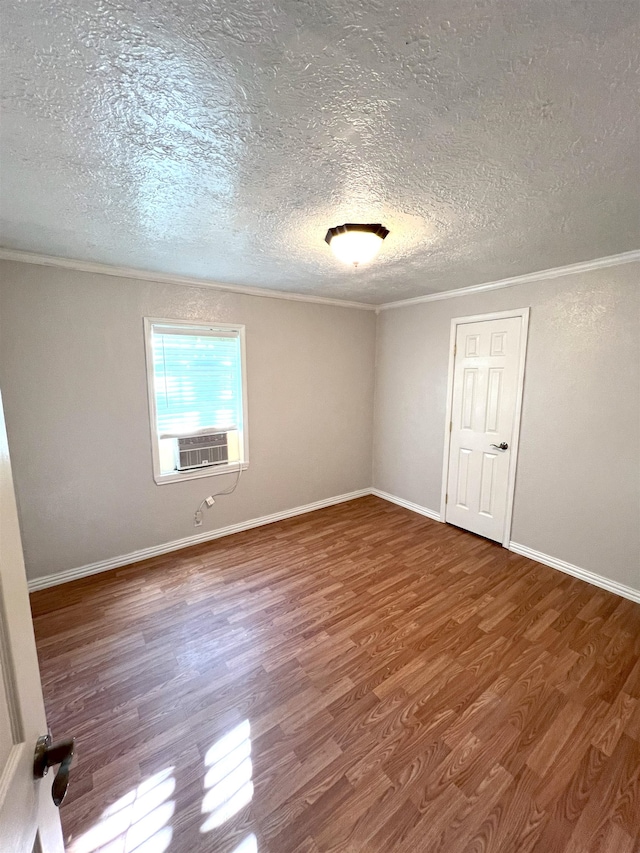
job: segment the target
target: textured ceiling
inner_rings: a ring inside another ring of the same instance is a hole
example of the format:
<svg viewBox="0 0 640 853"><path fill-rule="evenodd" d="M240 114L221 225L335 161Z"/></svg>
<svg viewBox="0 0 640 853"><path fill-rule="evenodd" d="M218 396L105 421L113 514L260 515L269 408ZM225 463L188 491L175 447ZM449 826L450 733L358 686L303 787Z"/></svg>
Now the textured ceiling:
<svg viewBox="0 0 640 853"><path fill-rule="evenodd" d="M178 0L4 0L2 15L3 76L1 245L16 249L248 285L377 303L470 285L638 248L638 0L405 0L241 0L185 2ZM391 230L376 261L356 272L338 264L323 241L326 229L347 221L381 222Z"/></svg>

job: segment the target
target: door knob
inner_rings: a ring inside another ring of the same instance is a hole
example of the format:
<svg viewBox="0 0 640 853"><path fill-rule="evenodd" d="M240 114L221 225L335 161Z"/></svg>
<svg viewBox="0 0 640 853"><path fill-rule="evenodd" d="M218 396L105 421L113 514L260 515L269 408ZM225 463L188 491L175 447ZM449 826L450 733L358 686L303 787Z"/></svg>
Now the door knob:
<svg viewBox="0 0 640 853"><path fill-rule="evenodd" d="M72 737L52 743L51 735L47 734L38 738L35 749L33 771L35 779L43 778L47 773L50 767L60 765L52 785L52 798L55 805L60 806L66 794L69 782L69 773L74 754L75 741Z"/></svg>
<svg viewBox="0 0 640 853"><path fill-rule="evenodd" d="M508 444L505 442L503 442L498 445L494 444L489 445L499 450L504 451L508 449Z"/></svg>

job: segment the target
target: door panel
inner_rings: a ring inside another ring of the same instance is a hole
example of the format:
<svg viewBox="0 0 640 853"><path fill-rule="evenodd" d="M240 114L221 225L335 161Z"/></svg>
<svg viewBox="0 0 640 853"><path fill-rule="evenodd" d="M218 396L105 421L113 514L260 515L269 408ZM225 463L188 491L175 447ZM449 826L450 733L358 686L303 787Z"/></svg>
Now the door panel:
<svg viewBox="0 0 640 853"><path fill-rule="evenodd" d="M457 324L454 368L445 520L496 541L502 541L507 517L511 446L513 442L516 410L520 392L519 387L522 323L520 316L501 319ZM504 451L494 446L502 443L510 446Z"/></svg>
<svg viewBox="0 0 640 853"><path fill-rule="evenodd" d="M1 673L0 706L0 849L17 853L31 853L34 848L46 853L63 853L63 843L58 812L51 799L52 771L41 782L33 779L34 750L38 736L47 733L47 728L28 595L2 405L0 400L0 667Z"/></svg>
<svg viewBox="0 0 640 853"><path fill-rule="evenodd" d="M485 432L497 435L500 425L500 408L502 400L501 387L502 389L502 378L503 372L502 368L490 368L488 379L488 395L486 413Z"/></svg>
<svg viewBox="0 0 640 853"><path fill-rule="evenodd" d="M493 502L494 494L494 476L498 466L496 454L486 453L482 454L482 465L480 487L479 514L492 517Z"/></svg>

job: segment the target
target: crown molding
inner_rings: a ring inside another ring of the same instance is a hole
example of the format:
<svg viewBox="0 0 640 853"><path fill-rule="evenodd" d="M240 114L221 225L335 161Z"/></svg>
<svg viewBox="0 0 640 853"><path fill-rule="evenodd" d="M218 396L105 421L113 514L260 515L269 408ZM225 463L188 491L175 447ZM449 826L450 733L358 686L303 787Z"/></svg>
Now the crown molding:
<svg viewBox="0 0 640 853"><path fill-rule="evenodd" d="M265 298L272 298L291 301L295 301L372 311L376 309L375 305L371 304L276 290L223 283L205 279L167 274L133 268L113 266L107 264L77 260L26 252L0 247L0 260L4 260L60 268L89 273L100 274L164 284L174 284L191 287L204 287L220 291Z"/></svg>
<svg viewBox="0 0 640 853"><path fill-rule="evenodd" d="M535 282L542 281L604 268L616 266L640 260L640 250L634 250L628 252L564 266L521 275L496 281L466 287L382 304L375 306L376 313L385 310L468 295Z"/></svg>
<svg viewBox="0 0 640 853"><path fill-rule="evenodd" d="M144 270L32 253L0 247L0 260L4 260L73 270L157 283L214 289L219 291L259 297L311 303L378 312L386 310L457 297L551 279L640 261L640 249L614 255L526 274L500 280L382 304L372 304L311 295L224 283L192 277L173 275Z"/></svg>

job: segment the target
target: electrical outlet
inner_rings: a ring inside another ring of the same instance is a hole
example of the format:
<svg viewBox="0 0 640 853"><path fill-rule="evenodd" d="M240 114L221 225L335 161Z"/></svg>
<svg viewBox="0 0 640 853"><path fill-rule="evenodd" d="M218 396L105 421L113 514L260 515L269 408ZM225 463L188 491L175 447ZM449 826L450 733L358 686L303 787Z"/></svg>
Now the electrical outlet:
<svg viewBox="0 0 640 853"><path fill-rule="evenodd" d="M194 517L194 527L198 527L202 526L202 514L200 513L196 513Z"/></svg>

